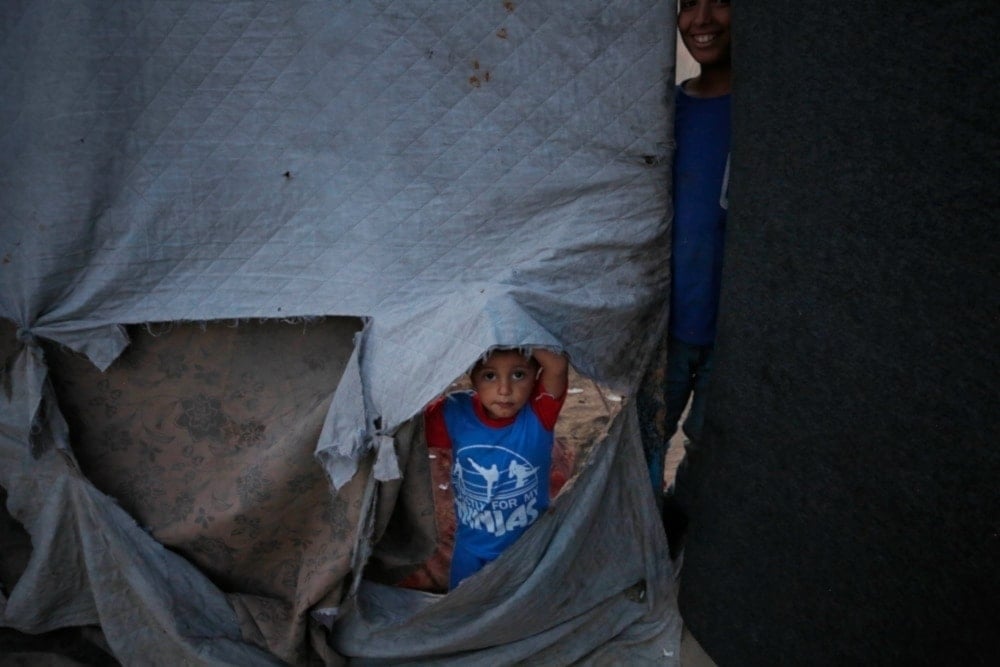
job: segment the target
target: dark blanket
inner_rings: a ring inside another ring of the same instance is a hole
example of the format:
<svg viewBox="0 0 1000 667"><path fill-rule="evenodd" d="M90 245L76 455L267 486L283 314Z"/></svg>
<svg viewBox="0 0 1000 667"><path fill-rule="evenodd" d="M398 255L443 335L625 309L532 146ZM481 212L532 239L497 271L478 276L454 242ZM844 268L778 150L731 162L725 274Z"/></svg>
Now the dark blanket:
<svg viewBox="0 0 1000 667"><path fill-rule="evenodd" d="M679 494L692 508L680 594L681 615L706 650L720 665L983 664L995 654L1000 606L997 472L1000 468L998 416L998 255L996 5L985 0L909 3L905 6L810 1L793 3L743 3L734 9L735 42L734 143L730 219L716 375L707 418L706 446Z"/></svg>

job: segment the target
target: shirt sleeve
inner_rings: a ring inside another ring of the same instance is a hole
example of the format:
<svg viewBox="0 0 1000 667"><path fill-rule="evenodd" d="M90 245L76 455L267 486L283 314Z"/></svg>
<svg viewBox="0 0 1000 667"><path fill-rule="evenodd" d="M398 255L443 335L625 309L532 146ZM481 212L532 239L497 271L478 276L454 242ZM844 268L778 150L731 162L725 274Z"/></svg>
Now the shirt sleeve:
<svg viewBox="0 0 1000 667"><path fill-rule="evenodd" d="M451 449L452 445L450 437L448 433L444 416L444 402L447 397L441 396L426 407L424 413L425 437L428 447Z"/></svg>
<svg viewBox="0 0 1000 667"><path fill-rule="evenodd" d="M546 391L541 381L536 383L534 391L530 401L532 409L544 427L549 431L553 431L566 396L565 390L562 396L556 397Z"/></svg>

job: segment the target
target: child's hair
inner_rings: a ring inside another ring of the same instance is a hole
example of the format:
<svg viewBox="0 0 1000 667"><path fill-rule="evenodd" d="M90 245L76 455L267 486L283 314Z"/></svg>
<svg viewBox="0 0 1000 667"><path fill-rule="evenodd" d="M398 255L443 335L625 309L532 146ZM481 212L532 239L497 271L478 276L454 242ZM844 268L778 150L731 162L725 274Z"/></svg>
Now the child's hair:
<svg viewBox="0 0 1000 667"><path fill-rule="evenodd" d="M526 358L536 372L540 369L540 364L531 353L531 349L522 347L509 347L505 348L497 347L489 350L479 358L469 371L470 376L474 375L485 362L496 352L515 352Z"/></svg>

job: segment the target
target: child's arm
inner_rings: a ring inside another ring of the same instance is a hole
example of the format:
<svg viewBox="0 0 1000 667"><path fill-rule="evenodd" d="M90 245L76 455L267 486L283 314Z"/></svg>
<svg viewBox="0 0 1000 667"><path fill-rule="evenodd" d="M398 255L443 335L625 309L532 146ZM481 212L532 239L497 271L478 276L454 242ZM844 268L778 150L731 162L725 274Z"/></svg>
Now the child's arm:
<svg viewBox="0 0 1000 667"><path fill-rule="evenodd" d="M541 348L533 348L532 355L539 364L541 368L538 379L544 388L545 392L550 394L557 399L562 398L566 390L568 382L568 358L564 354Z"/></svg>
<svg viewBox="0 0 1000 667"><path fill-rule="evenodd" d="M444 417L444 403L447 397L441 396L426 407L424 412L425 428L425 439L429 447L446 448L451 448L451 440L448 433Z"/></svg>

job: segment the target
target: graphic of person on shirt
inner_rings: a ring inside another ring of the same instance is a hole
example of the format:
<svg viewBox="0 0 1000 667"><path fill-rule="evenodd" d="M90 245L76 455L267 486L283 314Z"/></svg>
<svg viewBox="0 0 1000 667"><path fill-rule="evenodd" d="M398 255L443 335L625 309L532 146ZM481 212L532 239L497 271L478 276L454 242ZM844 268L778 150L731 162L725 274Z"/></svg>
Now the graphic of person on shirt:
<svg viewBox="0 0 1000 667"><path fill-rule="evenodd" d="M565 398L569 362L564 355L543 349L534 349L530 356L518 349L497 349L476 364L470 374L474 390L454 392L431 403L425 410L425 430L428 446L452 449L452 474L457 526L450 576L451 589L493 560L526 531L549 506L548 489L555 424Z"/></svg>

